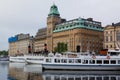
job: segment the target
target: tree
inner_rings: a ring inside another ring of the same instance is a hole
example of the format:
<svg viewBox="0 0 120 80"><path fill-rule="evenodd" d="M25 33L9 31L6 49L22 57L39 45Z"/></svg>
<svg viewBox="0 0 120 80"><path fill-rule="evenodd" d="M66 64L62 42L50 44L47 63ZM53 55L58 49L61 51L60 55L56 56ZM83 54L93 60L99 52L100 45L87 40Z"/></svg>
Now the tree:
<svg viewBox="0 0 120 80"><path fill-rule="evenodd" d="M8 51L2 50L4 51L0 51L0 55L8 55Z"/></svg>
<svg viewBox="0 0 120 80"><path fill-rule="evenodd" d="M60 43L57 43L57 47L54 48L54 51L59 53L67 51L67 43L62 42L58 42Z"/></svg>

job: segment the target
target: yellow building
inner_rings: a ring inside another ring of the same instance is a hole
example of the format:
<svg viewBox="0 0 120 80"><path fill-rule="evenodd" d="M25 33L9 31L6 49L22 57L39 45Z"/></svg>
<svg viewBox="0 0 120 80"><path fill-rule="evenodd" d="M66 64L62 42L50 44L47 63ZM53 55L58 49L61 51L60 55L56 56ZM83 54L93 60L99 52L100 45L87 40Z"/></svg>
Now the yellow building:
<svg viewBox="0 0 120 80"><path fill-rule="evenodd" d="M19 34L13 37L11 37L8 39L9 45L9 55L14 55L12 56L19 54L26 54L34 52L33 51L33 37L32 37L28 34Z"/></svg>
<svg viewBox="0 0 120 80"><path fill-rule="evenodd" d="M111 25L107 25L104 30L104 48L107 49L112 49L110 50L118 49L120 46L120 23L118 23Z"/></svg>
<svg viewBox="0 0 120 80"><path fill-rule="evenodd" d="M66 20L61 18L57 7L55 4L53 4L50 9L50 11L47 18L47 49L50 51L54 51L55 46L56 47L58 42L62 42L67 43L68 47L68 51L76 51L78 50L76 49L81 49L77 51L79 51L82 50L82 51L86 51L88 50L92 52L93 51L98 52L102 49L103 45L103 27L101 26L101 22L95 21L94 22L92 18L85 19L81 18L79 18L67 21Z"/></svg>

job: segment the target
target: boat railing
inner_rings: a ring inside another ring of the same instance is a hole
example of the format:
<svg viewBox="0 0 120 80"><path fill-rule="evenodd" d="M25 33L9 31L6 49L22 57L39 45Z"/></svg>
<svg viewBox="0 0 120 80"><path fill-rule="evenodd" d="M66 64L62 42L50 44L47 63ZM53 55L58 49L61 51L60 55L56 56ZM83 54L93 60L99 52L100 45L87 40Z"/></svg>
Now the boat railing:
<svg viewBox="0 0 120 80"><path fill-rule="evenodd" d="M42 54L26 54L28 55L24 55L27 56L45 56Z"/></svg>

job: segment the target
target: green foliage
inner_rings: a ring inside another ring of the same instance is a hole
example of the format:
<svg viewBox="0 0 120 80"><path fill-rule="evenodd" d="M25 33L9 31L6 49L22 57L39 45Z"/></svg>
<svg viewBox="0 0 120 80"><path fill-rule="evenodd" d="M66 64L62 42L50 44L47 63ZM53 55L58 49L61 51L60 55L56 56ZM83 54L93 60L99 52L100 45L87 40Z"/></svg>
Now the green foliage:
<svg viewBox="0 0 120 80"><path fill-rule="evenodd" d="M4 51L0 51L0 55L8 55L8 51L2 50Z"/></svg>
<svg viewBox="0 0 120 80"><path fill-rule="evenodd" d="M57 43L57 48L56 46L54 50L56 50L54 51L59 53L67 51L67 43L62 42L58 42L60 43Z"/></svg>

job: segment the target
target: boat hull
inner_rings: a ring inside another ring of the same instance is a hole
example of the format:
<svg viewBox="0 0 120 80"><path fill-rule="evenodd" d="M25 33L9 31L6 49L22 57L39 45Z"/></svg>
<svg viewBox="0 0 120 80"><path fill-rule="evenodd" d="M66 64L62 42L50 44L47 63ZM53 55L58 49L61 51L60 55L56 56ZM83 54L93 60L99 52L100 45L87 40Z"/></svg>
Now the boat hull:
<svg viewBox="0 0 120 80"><path fill-rule="evenodd" d="M42 64L44 62L42 61L31 60L26 60L26 63L29 64Z"/></svg>
<svg viewBox="0 0 120 80"><path fill-rule="evenodd" d="M120 65L68 65L62 64L64 65L54 64L44 64L42 65L43 69L47 69L50 70L48 69L55 70L98 70L96 71L101 70L105 71L114 70L120 70Z"/></svg>
<svg viewBox="0 0 120 80"><path fill-rule="evenodd" d="M21 57L10 57L9 60L11 62L15 62L24 63L25 61L25 57L23 56L19 56Z"/></svg>

